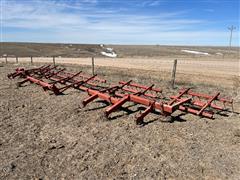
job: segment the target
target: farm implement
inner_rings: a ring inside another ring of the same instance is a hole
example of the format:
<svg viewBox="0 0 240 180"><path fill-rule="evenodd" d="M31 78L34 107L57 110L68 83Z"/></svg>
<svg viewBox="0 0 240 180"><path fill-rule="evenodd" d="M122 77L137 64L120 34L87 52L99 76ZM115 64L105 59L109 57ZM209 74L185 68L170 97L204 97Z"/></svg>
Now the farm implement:
<svg viewBox="0 0 240 180"><path fill-rule="evenodd" d="M18 77L23 80L17 83L20 87L23 84L28 82L36 84L43 88L44 91L50 91L56 95L60 95L70 88L73 88L87 93L88 97L82 101L84 107L88 104L97 99L103 100L109 103L109 105L105 111L105 116L108 117L111 113L120 109L125 103L130 102L145 107L144 111L139 113L136 117L136 124L140 125L144 123L144 118L151 112L157 112L164 116L170 116L177 110L203 117L214 119L214 113L219 113L228 110L227 105L231 105L233 110L233 100L226 99L221 97L219 92L212 95L198 93L189 88L180 90L178 94L167 97L163 96L162 89L157 88L153 85L147 86L135 83L131 80L126 82L122 80L115 85L109 85L106 80L101 78L96 75L89 75L80 71L76 73L69 72L64 68L60 68L57 66L46 65L38 68L29 69L17 68L14 73L9 74L7 78L13 79Z"/></svg>

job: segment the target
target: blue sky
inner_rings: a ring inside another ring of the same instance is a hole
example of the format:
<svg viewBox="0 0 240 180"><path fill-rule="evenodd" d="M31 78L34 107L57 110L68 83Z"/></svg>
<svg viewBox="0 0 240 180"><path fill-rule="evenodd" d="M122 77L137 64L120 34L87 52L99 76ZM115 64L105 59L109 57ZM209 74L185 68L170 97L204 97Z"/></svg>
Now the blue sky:
<svg viewBox="0 0 240 180"><path fill-rule="evenodd" d="M6 42L42 42L81 43L94 43L117 44L151 44L174 45L212 45L227 46L229 43L229 31L227 27L233 25L237 28L233 34L233 46L239 46L239 2L235 0L141 0L61 0L1 0L1 41Z"/></svg>

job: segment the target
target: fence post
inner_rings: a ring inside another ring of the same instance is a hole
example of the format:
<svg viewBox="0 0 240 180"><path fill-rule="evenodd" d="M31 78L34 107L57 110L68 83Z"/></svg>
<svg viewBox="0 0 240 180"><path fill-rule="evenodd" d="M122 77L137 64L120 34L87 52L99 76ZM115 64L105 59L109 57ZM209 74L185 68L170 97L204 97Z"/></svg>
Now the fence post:
<svg viewBox="0 0 240 180"><path fill-rule="evenodd" d="M5 56L5 61L7 65L7 56Z"/></svg>
<svg viewBox="0 0 240 180"><path fill-rule="evenodd" d="M53 56L53 64L55 67L55 56Z"/></svg>
<svg viewBox="0 0 240 180"><path fill-rule="evenodd" d="M95 72L94 69L95 71L94 66L94 57L92 57L92 75L95 75Z"/></svg>
<svg viewBox="0 0 240 180"><path fill-rule="evenodd" d="M172 75L171 83L173 90L175 87L175 79L176 73L177 63L177 59L175 59L174 62L173 66Z"/></svg>
<svg viewBox="0 0 240 180"><path fill-rule="evenodd" d="M31 66L33 63L33 57L31 55Z"/></svg>
<svg viewBox="0 0 240 180"><path fill-rule="evenodd" d="M18 57L16 55L16 63L18 63Z"/></svg>

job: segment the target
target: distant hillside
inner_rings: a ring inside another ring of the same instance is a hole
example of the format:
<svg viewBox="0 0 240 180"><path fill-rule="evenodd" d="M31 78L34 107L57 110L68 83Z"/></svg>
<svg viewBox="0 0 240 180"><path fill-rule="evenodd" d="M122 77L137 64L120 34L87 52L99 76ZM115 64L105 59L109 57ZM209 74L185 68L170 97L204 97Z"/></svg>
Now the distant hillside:
<svg viewBox="0 0 240 180"><path fill-rule="evenodd" d="M151 45L104 45L104 47L97 44L62 44L40 43L24 43L2 42L0 49L0 56L6 55L11 56L25 57L27 56L46 57L50 56L73 57L79 57L104 56L100 53L107 47L111 47L117 53L118 57L191 57L199 55L184 52L181 50L186 50L199 51L208 53L212 56L222 56L235 58L239 57L239 48L235 47L231 48L231 50L227 47L219 47L185 46L173 46Z"/></svg>
<svg viewBox="0 0 240 180"><path fill-rule="evenodd" d="M57 44L37 43L1 43L0 55L2 56L4 54L17 56L21 57L22 56L38 56L36 57L43 56L53 56L72 57L86 57L94 55L100 55L101 50L102 48L98 45L92 45L72 44Z"/></svg>

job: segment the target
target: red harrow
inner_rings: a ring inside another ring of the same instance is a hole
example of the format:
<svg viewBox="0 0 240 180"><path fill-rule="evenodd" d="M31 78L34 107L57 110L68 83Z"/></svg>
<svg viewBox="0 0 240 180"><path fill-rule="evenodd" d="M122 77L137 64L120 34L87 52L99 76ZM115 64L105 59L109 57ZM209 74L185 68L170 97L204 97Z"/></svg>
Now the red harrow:
<svg viewBox="0 0 240 180"><path fill-rule="evenodd" d="M106 118L113 112L119 109L124 103L129 102L145 106L145 110L136 117L136 124L143 124L144 117L148 115L151 112L158 112L165 116L169 116L177 110L178 110L197 115L202 117L213 118L214 112L216 112L228 110L225 104L231 104L233 110L233 100L224 99L220 97L220 93L217 93L211 96L211 95L202 94L193 92L190 88L180 90L178 95L167 98L162 95L162 90L154 87L154 83L150 86L146 86L131 82L131 80L127 82L121 81L116 85L108 86L105 80L100 78L96 75L90 76L81 72L75 73L68 72L63 68L59 68L56 66L52 66L48 65L37 68L25 70L24 68L17 68L15 72L7 76L11 79L18 77L25 79L17 84L20 86L27 82L34 83L41 86L45 91L47 90L51 91L56 95L64 94L62 93L71 87L88 93L89 97L83 100L82 104L84 106L98 98L103 100L111 104L105 111ZM219 102L224 105L220 107Z"/></svg>

